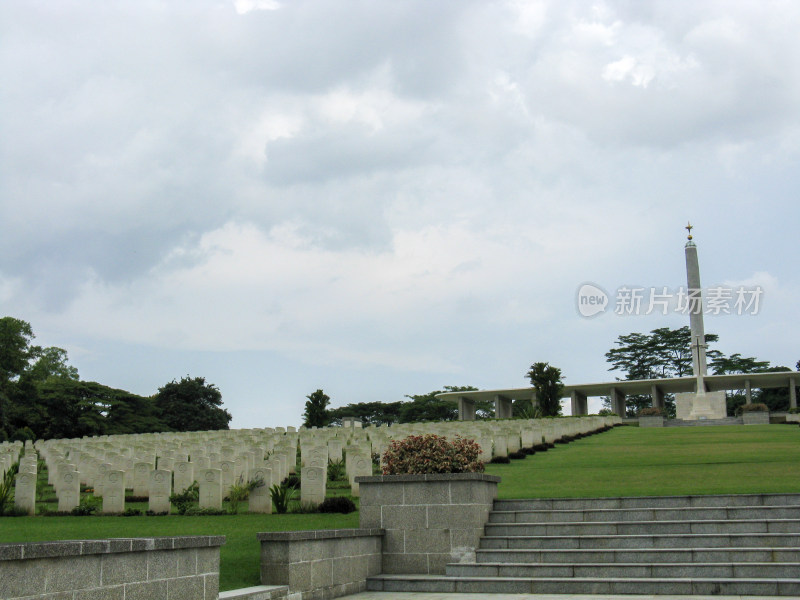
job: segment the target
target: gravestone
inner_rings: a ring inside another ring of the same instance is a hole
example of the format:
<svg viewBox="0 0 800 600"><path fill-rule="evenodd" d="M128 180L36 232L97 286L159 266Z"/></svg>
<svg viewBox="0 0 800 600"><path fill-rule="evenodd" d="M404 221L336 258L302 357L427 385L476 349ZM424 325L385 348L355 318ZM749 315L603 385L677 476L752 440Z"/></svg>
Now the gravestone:
<svg viewBox="0 0 800 600"><path fill-rule="evenodd" d="M110 469L106 471L103 483L103 504L102 513L122 513L125 509L125 473L120 470Z"/></svg>
<svg viewBox="0 0 800 600"><path fill-rule="evenodd" d="M179 493L189 488L194 481L193 469L191 463L184 461L177 461L174 466L174 488L177 493Z"/></svg>
<svg viewBox="0 0 800 600"><path fill-rule="evenodd" d="M199 508L204 508L221 509L222 505L221 470L208 468L200 470L199 485Z"/></svg>
<svg viewBox="0 0 800 600"><path fill-rule="evenodd" d="M136 462L134 466L133 489L133 495L139 497L145 497L148 495L150 471L152 470L152 465L147 462Z"/></svg>
<svg viewBox="0 0 800 600"><path fill-rule="evenodd" d="M355 481L355 477L362 476L372 476L372 463L371 456L365 452L355 452L351 459L351 472L348 473L348 477L351 485L351 495L355 497L359 497L359 484Z"/></svg>
<svg viewBox="0 0 800 600"><path fill-rule="evenodd" d="M233 461L223 460L220 464L219 468L221 472L221 485L224 497L227 493L238 478L234 478L234 473L235 465ZM245 481L244 476L241 481Z"/></svg>
<svg viewBox="0 0 800 600"><path fill-rule="evenodd" d="M273 470L267 467L257 467L252 474L252 479L259 479L263 481L263 485L252 490L249 496L249 512L270 514L272 511L272 503L269 489L273 483L272 478Z"/></svg>
<svg viewBox="0 0 800 600"><path fill-rule="evenodd" d="M16 474L15 491L15 507L25 511L31 516L35 514L36 494L37 472L23 471Z"/></svg>
<svg viewBox="0 0 800 600"><path fill-rule="evenodd" d="M301 470L301 503L319 504L325 499L326 491L326 484L327 468L312 466L307 466Z"/></svg>
<svg viewBox="0 0 800 600"><path fill-rule="evenodd" d="M506 457L508 454L507 441L507 437L503 435L495 435L493 439L493 456Z"/></svg>
<svg viewBox="0 0 800 600"><path fill-rule="evenodd" d="M58 512L69 512L80 504L80 485L79 472L72 470L62 470L58 477L59 483L57 495L58 499Z"/></svg>
<svg viewBox="0 0 800 600"><path fill-rule="evenodd" d="M172 492L171 487L172 479L170 470L155 469L149 473L149 510L156 513L170 512L171 508L169 497Z"/></svg>

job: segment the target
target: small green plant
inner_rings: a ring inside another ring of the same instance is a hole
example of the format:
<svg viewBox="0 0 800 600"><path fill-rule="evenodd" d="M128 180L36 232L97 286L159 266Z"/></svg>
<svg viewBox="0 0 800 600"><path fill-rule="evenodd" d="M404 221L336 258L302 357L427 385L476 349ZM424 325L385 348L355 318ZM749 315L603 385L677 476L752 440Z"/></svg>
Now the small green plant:
<svg viewBox="0 0 800 600"><path fill-rule="evenodd" d="M244 482L243 477L240 475L236 483L231 486L228 495L230 512L234 514L238 514L240 503L248 499L250 492L257 488L264 486L264 482L261 478L254 479Z"/></svg>
<svg viewBox="0 0 800 600"><path fill-rule="evenodd" d="M278 514L286 514L288 510L290 502L294 499L297 491L295 487L289 486L285 481L280 484L275 484L270 487L270 494L273 506L275 510Z"/></svg>
<svg viewBox="0 0 800 600"><path fill-rule="evenodd" d="M171 503L176 507L178 514L182 515L186 514L191 504L198 501L199 495L199 485L197 481L194 481L190 486L181 492L171 494L169 498Z"/></svg>
<svg viewBox="0 0 800 600"><path fill-rule="evenodd" d="M418 474L483 472L484 466L479 459L481 448L474 440L458 437L450 442L446 437L430 434L417 436L410 436L404 439L392 441L383 456L383 474Z"/></svg>
<svg viewBox="0 0 800 600"><path fill-rule="evenodd" d="M200 508L197 506L192 506L187 508L186 512L184 514L187 516L215 516L228 515L233 514L228 511L223 509L207 508Z"/></svg>
<svg viewBox="0 0 800 600"><path fill-rule="evenodd" d="M12 506L11 495L14 488L14 480L19 468L19 463L17 460L6 472L0 481L0 516L5 515L9 512Z"/></svg>
<svg viewBox="0 0 800 600"><path fill-rule="evenodd" d="M89 516L98 511L100 507L101 499L90 496L84 496L81 500L78 506L74 507L69 514L73 516Z"/></svg>
<svg viewBox="0 0 800 600"><path fill-rule="evenodd" d="M289 512L296 514L308 514L315 513L319 512L318 508L318 504L311 502L295 502Z"/></svg>
<svg viewBox="0 0 800 600"><path fill-rule="evenodd" d="M338 496L334 497L328 497L319 505L318 510L321 513L337 513L348 514L355 511L356 507L354 503L350 498L343 496Z"/></svg>
<svg viewBox="0 0 800 600"><path fill-rule="evenodd" d="M140 516L142 515L142 511L138 509L135 509L131 507L129 507L125 509L125 511L120 515L124 517L136 516Z"/></svg>
<svg viewBox="0 0 800 600"><path fill-rule="evenodd" d="M328 461L327 470L327 479L330 481L339 481L344 480L346 474L344 461L340 459L338 460L332 459Z"/></svg>

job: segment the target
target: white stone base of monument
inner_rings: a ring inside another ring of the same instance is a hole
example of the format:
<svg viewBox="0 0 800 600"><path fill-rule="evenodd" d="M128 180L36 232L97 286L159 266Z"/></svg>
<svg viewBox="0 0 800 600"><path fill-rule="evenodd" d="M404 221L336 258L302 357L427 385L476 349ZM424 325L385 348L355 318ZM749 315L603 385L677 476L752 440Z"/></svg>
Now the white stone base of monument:
<svg viewBox="0 0 800 600"><path fill-rule="evenodd" d="M697 394L692 392L675 394L676 412L676 418L684 420L723 419L727 417L726 400L726 396L724 391L710 392Z"/></svg>

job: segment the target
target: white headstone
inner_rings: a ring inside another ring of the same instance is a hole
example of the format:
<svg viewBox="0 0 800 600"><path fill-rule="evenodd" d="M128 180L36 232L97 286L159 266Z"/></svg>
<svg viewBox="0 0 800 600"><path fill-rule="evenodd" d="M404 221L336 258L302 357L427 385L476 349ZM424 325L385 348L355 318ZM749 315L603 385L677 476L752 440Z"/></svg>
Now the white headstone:
<svg viewBox="0 0 800 600"><path fill-rule="evenodd" d="M120 470L115 470L111 469L106 471L103 486L103 513L120 513L125 511L125 473Z"/></svg>
<svg viewBox="0 0 800 600"><path fill-rule="evenodd" d="M203 508L222 509L221 469L209 469L200 470L199 485L199 508Z"/></svg>
<svg viewBox="0 0 800 600"><path fill-rule="evenodd" d="M149 510L156 513L170 512L171 508L169 497L171 493L172 475L168 470L156 469L149 473Z"/></svg>

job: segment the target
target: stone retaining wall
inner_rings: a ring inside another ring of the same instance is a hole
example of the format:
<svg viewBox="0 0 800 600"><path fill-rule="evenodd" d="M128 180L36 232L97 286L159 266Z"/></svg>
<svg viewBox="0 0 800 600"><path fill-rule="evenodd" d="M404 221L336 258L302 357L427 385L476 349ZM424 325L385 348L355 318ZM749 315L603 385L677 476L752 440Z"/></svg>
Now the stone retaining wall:
<svg viewBox="0 0 800 600"><path fill-rule="evenodd" d="M390 574L444 574L447 563L473 558L497 493L500 477L478 473L459 473L454 474L402 475L387 475L356 478L361 490L360 505L360 525L364 528L380 528L385 530L382 560L382 572Z"/></svg>
<svg viewBox="0 0 800 600"><path fill-rule="evenodd" d="M186 536L147 538L65 541L0 544L0 598L7 600L23 598L27 600L130 600L138 598L150 600L217 600L219 589L219 547L225 543L225 536Z"/></svg>
<svg viewBox="0 0 800 600"><path fill-rule="evenodd" d="M265 585L288 585L291 596L306 600L320 600L358 593L365 590L367 577L381 573L382 530L376 528L257 533L257 537L261 544L261 582Z"/></svg>

